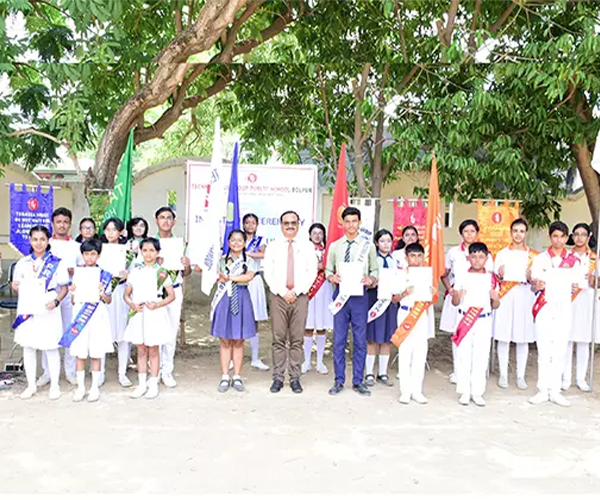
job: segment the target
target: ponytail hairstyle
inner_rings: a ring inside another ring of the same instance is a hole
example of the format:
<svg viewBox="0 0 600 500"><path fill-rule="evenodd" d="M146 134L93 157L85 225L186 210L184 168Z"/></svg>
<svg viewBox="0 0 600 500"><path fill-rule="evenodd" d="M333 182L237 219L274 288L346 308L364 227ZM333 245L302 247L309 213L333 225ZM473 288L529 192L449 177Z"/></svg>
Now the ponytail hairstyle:
<svg viewBox="0 0 600 500"><path fill-rule="evenodd" d="M319 222L316 222L311 225L308 232L309 236L309 240L313 229L318 229L322 230L323 234L323 241L322 243L325 248L327 246L326 241L326 230L323 224Z"/></svg>
<svg viewBox="0 0 600 500"><path fill-rule="evenodd" d="M589 224L585 223L579 223L574 226L567 242L567 245L574 246L574 238L573 233L578 229L585 229L588 235L588 247L593 250L597 245L597 241L593 233Z"/></svg>
<svg viewBox="0 0 600 500"><path fill-rule="evenodd" d="M239 234L243 237L244 245L242 248L242 255L244 264L243 269L244 275L248 269L247 262L247 258L245 246L247 239L245 232L239 229L233 229L228 236L228 243L234 234ZM229 246L225 258L226 268L229 272L229 270L227 266L227 262L230 257L230 248Z"/></svg>
<svg viewBox="0 0 600 500"><path fill-rule="evenodd" d="M45 234L49 242L51 239L51 234L49 230L46 226L40 225L36 225L31 228L29 232L29 237L31 237L34 232L41 232ZM48 243L46 250L46 252L48 252L52 249L50 243ZM33 247L30 246L29 251L30 255L34 252Z"/></svg>

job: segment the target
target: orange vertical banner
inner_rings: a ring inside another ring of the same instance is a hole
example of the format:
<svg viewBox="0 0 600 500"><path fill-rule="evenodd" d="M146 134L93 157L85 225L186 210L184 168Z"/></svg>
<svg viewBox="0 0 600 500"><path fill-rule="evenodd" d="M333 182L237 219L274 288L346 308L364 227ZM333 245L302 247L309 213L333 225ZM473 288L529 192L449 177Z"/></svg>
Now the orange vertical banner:
<svg viewBox="0 0 600 500"><path fill-rule="evenodd" d="M433 153L432 159L428 202L426 219L425 242L425 260L428 266L433 267L433 281L432 285L435 291L433 299L433 304L437 303L439 282L442 276L445 272L445 260L443 242L443 235L442 212L439 191L437 164L435 153Z"/></svg>
<svg viewBox="0 0 600 500"><path fill-rule="evenodd" d="M480 227L479 240L487 245L494 258L498 251L511 243L510 226L513 221L519 217L519 203L515 202L512 206L508 200L492 200L488 205L477 199L477 215L478 223Z"/></svg>

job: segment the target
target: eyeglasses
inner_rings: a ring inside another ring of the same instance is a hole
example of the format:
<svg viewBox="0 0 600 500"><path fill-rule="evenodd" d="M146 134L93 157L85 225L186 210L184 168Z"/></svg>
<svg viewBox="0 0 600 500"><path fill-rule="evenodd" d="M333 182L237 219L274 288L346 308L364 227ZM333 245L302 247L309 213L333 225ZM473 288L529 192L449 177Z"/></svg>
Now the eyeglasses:
<svg viewBox="0 0 600 500"><path fill-rule="evenodd" d="M93 226L81 226L81 228L80 229L84 231L92 231L96 228Z"/></svg>
<svg viewBox="0 0 600 500"><path fill-rule="evenodd" d="M288 226L295 227L299 224L298 223L297 221L285 221L281 224L285 227L290 227Z"/></svg>
<svg viewBox="0 0 600 500"><path fill-rule="evenodd" d="M167 221L172 221L174 220L172 216L160 216L159 215L158 220Z"/></svg>

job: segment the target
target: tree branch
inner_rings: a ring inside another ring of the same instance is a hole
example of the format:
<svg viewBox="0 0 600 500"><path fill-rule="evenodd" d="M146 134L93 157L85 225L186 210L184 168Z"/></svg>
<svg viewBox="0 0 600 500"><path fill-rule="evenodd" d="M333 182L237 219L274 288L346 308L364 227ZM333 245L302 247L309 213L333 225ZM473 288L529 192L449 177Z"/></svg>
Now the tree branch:
<svg viewBox="0 0 600 500"><path fill-rule="evenodd" d="M175 9L175 31L176 35L178 35L182 32L183 28L182 17L182 9L177 6Z"/></svg>
<svg viewBox="0 0 600 500"><path fill-rule="evenodd" d="M473 55L476 51L476 41L475 36L477 25L478 18L481 12L481 0L476 0L475 10L472 21L471 28L471 32L469 36L468 45L469 52Z"/></svg>
<svg viewBox="0 0 600 500"><path fill-rule="evenodd" d="M498 31L506 21L516 7L519 0L512 0L512 2L505 10L498 20L490 27L489 32L494 33Z"/></svg>
<svg viewBox="0 0 600 500"><path fill-rule="evenodd" d="M404 24L400 10L398 0L395 0L395 13L399 23L400 27L401 46L402 50L403 58L405 63L408 63L408 55L406 46L405 33Z"/></svg>
<svg viewBox="0 0 600 500"><path fill-rule="evenodd" d="M194 4L194 0L189 0L188 5L188 25L191 25L193 20Z"/></svg>
<svg viewBox="0 0 600 500"><path fill-rule="evenodd" d="M317 71L321 92L325 116L325 122L328 133L332 153L333 163L334 167L338 163L337 160L336 149L329 117L329 113L326 95L325 83L323 79L321 66L320 63L317 67Z"/></svg>
<svg viewBox="0 0 600 500"><path fill-rule="evenodd" d="M225 45L220 54L220 62L226 63L230 63L232 58L238 31L242 26L256 11L264 2L266 0L250 0L250 1L246 8L239 18L235 20L230 30L228 31Z"/></svg>

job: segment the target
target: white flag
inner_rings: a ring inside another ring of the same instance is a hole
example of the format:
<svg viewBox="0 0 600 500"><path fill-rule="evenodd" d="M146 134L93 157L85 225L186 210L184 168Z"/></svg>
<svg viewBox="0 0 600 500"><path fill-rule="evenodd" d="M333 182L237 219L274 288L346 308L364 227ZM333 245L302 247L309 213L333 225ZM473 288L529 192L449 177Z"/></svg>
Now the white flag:
<svg viewBox="0 0 600 500"><path fill-rule="evenodd" d="M202 278L201 289L204 294L209 295L218 277L221 252L220 223L226 212L226 200L224 196L221 143L220 126L220 121L218 117L215 124L215 129L211 163L211 172L206 201L206 216L203 222L203 239L199 265L202 270Z"/></svg>
<svg viewBox="0 0 600 500"><path fill-rule="evenodd" d="M596 141L594 150L591 162L591 165L594 170L600 174L600 130L599 132Z"/></svg>

